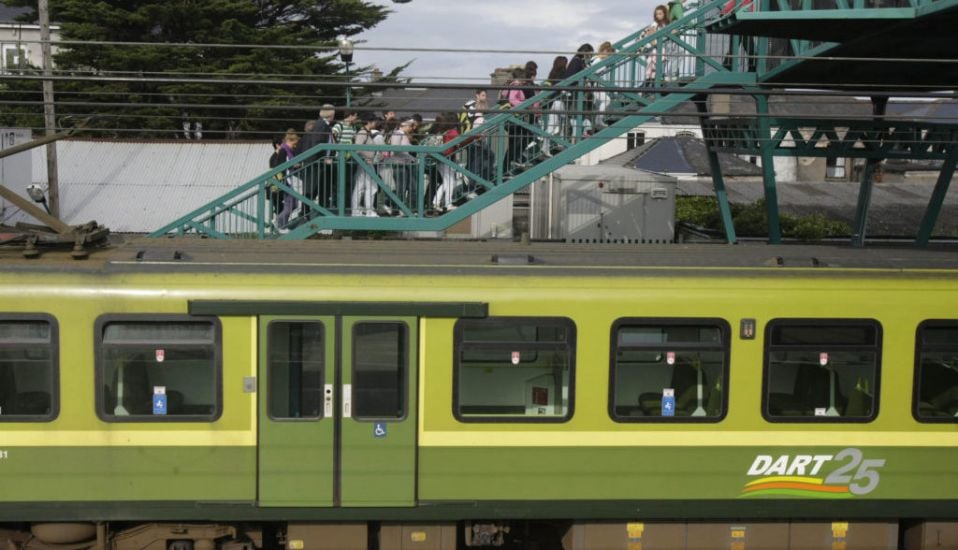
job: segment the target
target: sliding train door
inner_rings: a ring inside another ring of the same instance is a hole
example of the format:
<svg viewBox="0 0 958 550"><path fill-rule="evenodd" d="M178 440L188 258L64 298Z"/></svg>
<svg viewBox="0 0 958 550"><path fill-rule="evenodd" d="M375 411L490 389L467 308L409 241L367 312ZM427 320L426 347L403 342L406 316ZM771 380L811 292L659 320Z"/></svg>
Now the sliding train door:
<svg viewBox="0 0 958 550"><path fill-rule="evenodd" d="M259 504L271 507L395 506L412 506L415 502L417 350L417 319L413 317L260 317L259 408Z"/></svg>
<svg viewBox="0 0 958 550"><path fill-rule="evenodd" d="M258 500L262 506L333 506L334 444L335 422L334 399L336 336L334 317L299 318L261 317L259 331L259 415Z"/></svg>
<svg viewBox="0 0 958 550"><path fill-rule="evenodd" d="M344 317L341 323L343 345L342 362L341 476L341 501L344 506L410 506L415 505L417 381L417 326L415 318L372 318Z"/></svg>

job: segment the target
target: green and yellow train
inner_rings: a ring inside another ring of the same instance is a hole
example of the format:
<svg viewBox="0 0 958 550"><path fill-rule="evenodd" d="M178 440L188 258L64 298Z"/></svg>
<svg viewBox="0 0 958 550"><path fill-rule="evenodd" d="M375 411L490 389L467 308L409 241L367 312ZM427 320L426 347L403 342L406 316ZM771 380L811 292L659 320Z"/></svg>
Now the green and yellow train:
<svg viewBox="0 0 958 550"><path fill-rule="evenodd" d="M698 525L727 525L725 537L780 527L794 533L800 521L822 522L851 549L856 525L880 525L891 549L938 520L945 537L958 517L958 256L954 251L750 246L600 246L387 242L229 243L176 239L133 242L97 252L84 262L51 252L36 260L0 258L0 548L143 548L163 550L365 548L653 548L656 530L681 529L684 549Z"/></svg>

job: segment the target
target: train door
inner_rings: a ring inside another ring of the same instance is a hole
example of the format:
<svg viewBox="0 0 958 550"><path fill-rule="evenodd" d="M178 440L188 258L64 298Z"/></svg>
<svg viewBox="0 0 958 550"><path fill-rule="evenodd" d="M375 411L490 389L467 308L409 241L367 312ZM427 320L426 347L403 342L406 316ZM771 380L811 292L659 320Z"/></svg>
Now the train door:
<svg viewBox="0 0 958 550"><path fill-rule="evenodd" d="M415 502L417 359L417 319L413 317L373 317L341 316L333 317L260 317L259 480L259 501L261 506L412 506Z"/></svg>

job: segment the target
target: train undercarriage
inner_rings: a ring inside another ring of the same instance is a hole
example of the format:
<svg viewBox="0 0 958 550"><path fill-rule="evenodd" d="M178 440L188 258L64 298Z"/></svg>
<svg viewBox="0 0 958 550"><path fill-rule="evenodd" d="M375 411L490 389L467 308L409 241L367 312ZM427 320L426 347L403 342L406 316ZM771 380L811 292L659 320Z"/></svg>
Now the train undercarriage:
<svg viewBox="0 0 958 550"><path fill-rule="evenodd" d="M725 548L743 550L792 548L852 550L958 548L958 522L909 521L757 522L587 522L539 521L465 521L429 524L372 522L342 523L294 523L276 522L257 524L202 523L87 523L83 522L0 524L0 550L462 550L472 548L492 548L523 550L662 550Z"/></svg>

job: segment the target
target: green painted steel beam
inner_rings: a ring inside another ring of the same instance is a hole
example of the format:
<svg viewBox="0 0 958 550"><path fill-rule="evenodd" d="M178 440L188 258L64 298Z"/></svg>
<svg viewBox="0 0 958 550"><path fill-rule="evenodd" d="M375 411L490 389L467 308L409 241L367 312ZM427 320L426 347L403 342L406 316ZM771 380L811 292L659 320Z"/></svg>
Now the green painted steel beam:
<svg viewBox="0 0 958 550"><path fill-rule="evenodd" d="M768 230L768 239L770 244L780 244L782 239L774 164L774 153L775 147L771 140L772 136L768 108L768 95L759 94L755 96L758 115L758 124L762 165L763 183L766 206Z"/></svg>
<svg viewBox="0 0 958 550"><path fill-rule="evenodd" d="M739 21L746 22L752 21L759 22L770 22L793 21L797 23L806 24L810 22L834 20L844 21L851 20L902 20L913 19L918 13L916 8L906 7L890 7L888 8L835 9L796 10L784 11L740 11L733 16Z"/></svg>
<svg viewBox="0 0 958 550"><path fill-rule="evenodd" d="M885 159L946 160L958 143L958 124L931 123L874 119L790 119L770 117L767 124L776 129L771 138L775 156L796 157L840 157L874 159ZM760 120L748 119L730 119L721 121L709 121L707 127L712 137L708 145L716 151L757 155L765 142L760 137Z"/></svg>
<svg viewBox="0 0 958 550"><path fill-rule="evenodd" d="M852 246L857 247L863 247L865 242L869 207L873 188L873 176L878 164L877 160L869 159L863 169L856 209L855 222L852 234L851 241Z"/></svg>
<svg viewBox="0 0 958 550"><path fill-rule="evenodd" d="M856 220L851 241L852 246L863 247L866 239L868 213L872 194L874 173L883 159L879 157L868 159L862 174L862 178L856 211ZM885 115L887 110L888 96L871 97L873 114L877 124ZM866 137L873 138L864 140L863 146L867 149L874 150L881 150L880 134L876 133Z"/></svg>
<svg viewBox="0 0 958 550"><path fill-rule="evenodd" d="M435 318L488 318L488 303L482 302L391 302L269 301L231 300L189 300L188 311L192 315L239 316L270 315L324 316L346 315L355 316L411 316Z"/></svg>
<svg viewBox="0 0 958 550"><path fill-rule="evenodd" d="M707 155L713 182L713 187L716 197L723 226L728 244L735 244L737 240L733 219L726 189L720 161L717 153L710 148L707 148ZM698 96L694 102L698 111L702 117L703 124L706 119L708 111L707 100L705 96ZM703 125L703 135L708 137Z"/></svg>
<svg viewBox="0 0 958 550"><path fill-rule="evenodd" d="M915 244L919 246L927 246L935 226L943 203L958 164L958 149L956 149L950 157L946 159L943 165L925 213L921 222Z"/></svg>
<svg viewBox="0 0 958 550"><path fill-rule="evenodd" d="M916 8L916 15L922 17L934 14L940 12L958 8L958 0L918 0L917 3L913 2Z"/></svg>

